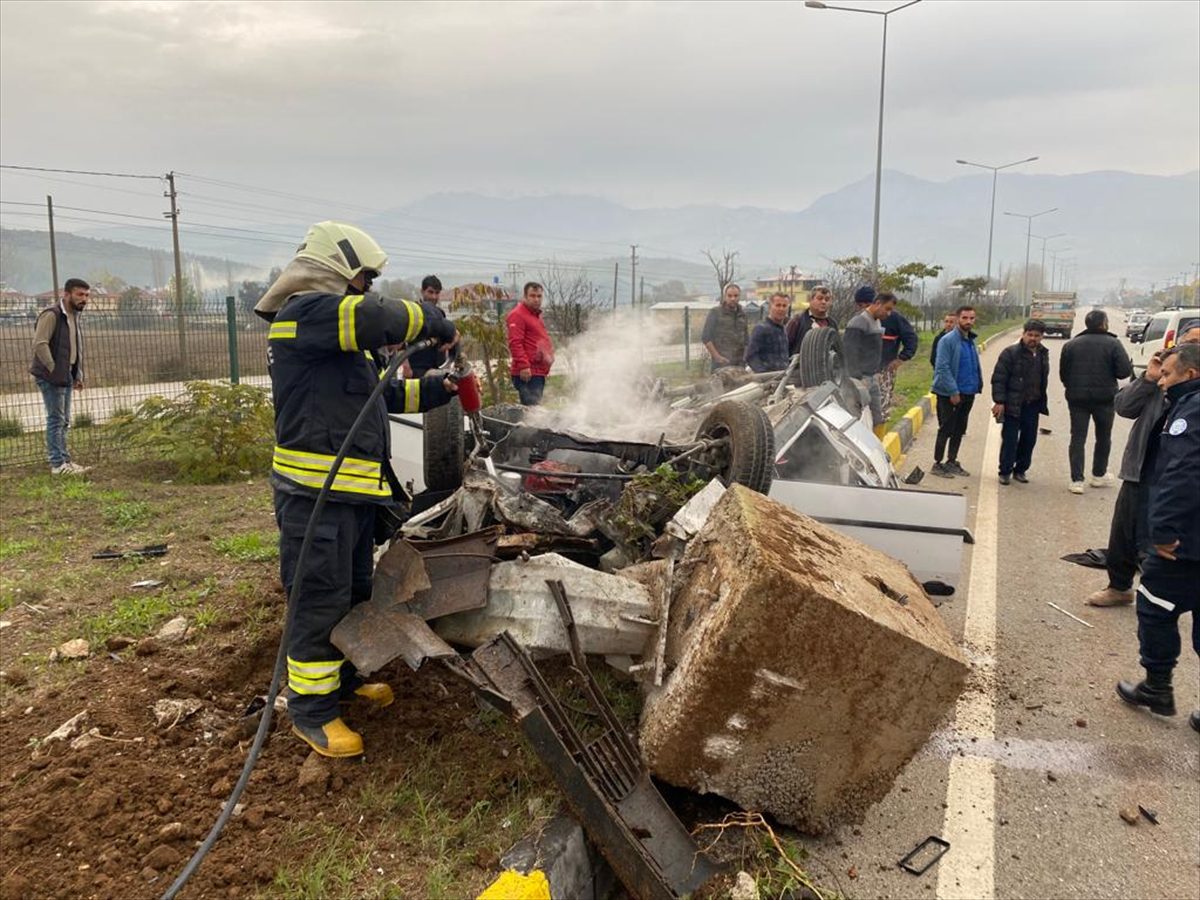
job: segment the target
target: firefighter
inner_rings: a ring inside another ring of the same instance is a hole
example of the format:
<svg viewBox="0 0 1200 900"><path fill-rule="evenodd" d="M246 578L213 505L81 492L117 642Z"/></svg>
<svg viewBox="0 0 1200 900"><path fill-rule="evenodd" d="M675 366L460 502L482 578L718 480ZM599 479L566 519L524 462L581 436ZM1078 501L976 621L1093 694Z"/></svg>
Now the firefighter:
<svg viewBox="0 0 1200 900"><path fill-rule="evenodd" d="M368 291L386 263L386 254L370 236L354 226L328 221L312 225L293 259L255 307L257 313L270 321L268 348L276 429L272 473L283 585L290 596L302 540L317 497L341 445L381 375L374 350L433 337L446 349L457 341L454 324L415 302L386 299ZM457 388L440 372L418 379L395 379L359 429L334 480L306 559L287 650L288 704L294 733L321 755L346 758L363 754L362 738L343 721L338 704L358 698L382 708L394 702L389 685L362 682L353 667L331 643L331 632L354 604L370 599L376 512L392 503L397 481L389 463L389 412L419 412L447 403Z"/></svg>

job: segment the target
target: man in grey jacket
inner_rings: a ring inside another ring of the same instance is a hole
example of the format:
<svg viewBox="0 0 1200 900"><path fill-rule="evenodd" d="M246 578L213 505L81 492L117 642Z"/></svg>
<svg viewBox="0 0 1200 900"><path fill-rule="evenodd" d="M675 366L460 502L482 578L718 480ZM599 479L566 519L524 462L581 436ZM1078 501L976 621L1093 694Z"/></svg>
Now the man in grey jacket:
<svg viewBox="0 0 1200 900"><path fill-rule="evenodd" d="M1118 415L1135 420L1127 440L1119 475L1122 482L1113 513L1106 553L1106 567L1109 581L1107 587L1092 594L1085 600L1088 605L1099 607L1132 605L1134 598L1133 584L1138 568L1138 544L1137 533L1138 512L1145 502L1145 486L1140 483L1140 474L1153 428L1163 414L1166 398L1157 385L1162 372L1160 354L1155 354L1148 362L1143 376L1120 389L1113 404ZM1180 343L1200 343L1200 318L1180 322Z"/></svg>

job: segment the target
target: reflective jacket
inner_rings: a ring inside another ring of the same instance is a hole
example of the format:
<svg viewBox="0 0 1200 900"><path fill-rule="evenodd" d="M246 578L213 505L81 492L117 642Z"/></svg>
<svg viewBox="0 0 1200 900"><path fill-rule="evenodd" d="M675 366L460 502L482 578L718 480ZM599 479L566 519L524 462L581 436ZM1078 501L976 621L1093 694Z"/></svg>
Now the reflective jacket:
<svg viewBox="0 0 1200 900"><path fill-rule="evenodd" d="M435 337L445 341L453 339L454 325L440 316L428 315L422 304L385 299L373 294L343 296L312 292L291 296L270 324L268 349L275 416L276 445L273 454L272 481L278 490L317 495L347 434L380 377L380 368L370 351L389 345ZM390 468L390 433L387 412L422 412L450 400L440 374L423 379L393 380L360 427L332 485L331 498L345 502L391 503L396 479Z"/></svg>

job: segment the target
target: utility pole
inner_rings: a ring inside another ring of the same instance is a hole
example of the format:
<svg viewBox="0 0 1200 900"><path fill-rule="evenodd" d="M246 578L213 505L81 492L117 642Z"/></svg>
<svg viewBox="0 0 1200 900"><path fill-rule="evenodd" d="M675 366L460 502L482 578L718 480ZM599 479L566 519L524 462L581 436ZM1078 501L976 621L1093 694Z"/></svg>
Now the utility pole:
<svg viewBox="0 0 1200 900"><path fill-rule="evenodd" d="M517 263L510 263L508 266L509 279L512 286L511 296L515 298L518 296L518 279L523 272L522 268Z"/></svg>
<svg viewBox="0 0 1200 900"><path fill-rule="evenodd" d="M164 215L171 220L173 244L178 342L179 363L182 368L187 369L187 345L184 306L183 279L178 227L179 210L177 204L177 194L175 182L175 174L172 170L166 176L170 190L165 194L170 200L170 212Z"/></svg>
<svg viewBox="0 0 1200 900"><path fill-rule="evenodd" d="M53 285L53 293L54 301L57 305L59 298L59 288L56 248L56 241L54 225L52 196L47 194L47 206L51 262Z"/></svg>
<svg viewBox="0 0 1200 900"><path fill-rule="evenodd" d="M639 306L644 306L644 280L645 282L644 276L639 279L639 294L638 298Z"/></svg>
<svg viewBox="0 0 1200 900"><path fill-rule="evenodd" d="M617 308L618 274L619 272L619 261L614 264L614 276L612 297L613 309L615 315Z"/></svg>
<svg viewBox="0 0 1200 900"><path fill-rule="evenodd" d="M789 314L795 306L795 293L796 273L797 267L791 264L789 274L790 298Z"/></svg>
<svg viewBox="0 0 1200 900"><path fill-rule="evenodd" d="M631 306L636 304L637 262L637 244L631 245Z"/></svg>

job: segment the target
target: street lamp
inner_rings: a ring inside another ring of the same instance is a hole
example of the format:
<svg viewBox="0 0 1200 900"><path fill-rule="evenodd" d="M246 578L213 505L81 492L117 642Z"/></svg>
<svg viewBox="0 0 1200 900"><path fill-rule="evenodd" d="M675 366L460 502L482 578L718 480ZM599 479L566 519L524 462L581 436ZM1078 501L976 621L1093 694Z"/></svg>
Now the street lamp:
<svg viewBox="0 0 1200 900"><path fill-rule="evenodd" d="M1023 286L1026 297L1026 301L1025 305L1028 306L1030 301L1029 280L1029 259L1031 232L1031 224L1033 219L1056 211L1059 208L1053 208L1034 214L1022 214L1005 211L1003 215L1023 218L1027 218L1027 239L1025 269Z"/></svg>
<svg viewBox="0 0 1200 900"><path fill-rule="evenodd" d="M1053 235L1047 236L1032 235L1032 237L1043 241L1042 250L1042 256L1041 269L1039 275L1039 281L1040 289L1045 289L1045 277L1044 272L1046 249L1047 241L1058 238L1066 235L1066 233L1058 233Z"/></svg>
<svg viewBox="0 0 1200 900"><path fill-rule="evenodd" d="M993 171L993 178L989 224L989 235L987 261L987 281L984 288L990 287L990 278L994 228L994 217L997 177L998 171L1004 169L1038 160L1038 155L1025 159L998 166L977 163L961 159L956 160L957 164L977 167Z"/></svg>
<svg viewBox="0 0 1200 900"><path fill-rule="evenodd" d="M1052 262L1052 269L1050 282L1051 290L1055 290L1055 271L1057 267L1057 254L1066 253L1074 248L1068 247L1064 247L1050 251L1049 250Z"/></svg>
<svg viewBox="0 0 1200 900"><path fill-rule="evenodd" d="M805 7L822 10L831 10L863 13L882 16L883 21L879 113L877 140L877 152L871 268L873 280L878 281L878 258L881 188L884 99L886 64L886 49L888 16L921 1L911 0L889 10L877 10L828 4L820 0L805 0Z"/></svg>

